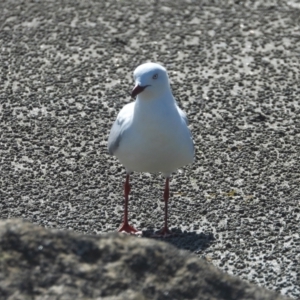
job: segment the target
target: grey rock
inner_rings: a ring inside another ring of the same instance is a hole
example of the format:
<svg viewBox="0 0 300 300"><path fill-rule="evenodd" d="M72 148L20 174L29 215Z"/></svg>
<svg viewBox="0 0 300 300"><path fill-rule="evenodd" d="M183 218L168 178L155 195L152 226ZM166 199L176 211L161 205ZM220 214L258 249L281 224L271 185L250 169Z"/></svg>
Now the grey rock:
<svg viewBox="0 0 300 300"><path fill-rule="evenodd" d="M248 283L218 270L207 262L163 242L118 234L104 234L99 236L83 235L69 231L45 229L20 220L13 220L0 221L0 299L130 299L134 300L153 299L172 299L235 300L249 299L274 300L287 299L275 293Z"/></svg>

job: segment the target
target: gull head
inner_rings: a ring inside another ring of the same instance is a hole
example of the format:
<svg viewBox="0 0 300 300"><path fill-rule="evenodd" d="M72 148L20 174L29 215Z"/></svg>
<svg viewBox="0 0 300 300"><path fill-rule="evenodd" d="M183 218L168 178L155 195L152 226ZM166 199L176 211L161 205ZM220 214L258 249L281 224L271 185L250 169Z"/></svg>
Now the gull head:
<svg viewBox="0 0 300 300"><path fill-rule="evenodd" d="M132 99L138 95L144 99L152 99L158 97L168 91L170 91L170 85L168 76L167 72L165 68L159 64L155 63L146 63L137 67L134 72L135 87L132 91L131 95Z"/></svg>

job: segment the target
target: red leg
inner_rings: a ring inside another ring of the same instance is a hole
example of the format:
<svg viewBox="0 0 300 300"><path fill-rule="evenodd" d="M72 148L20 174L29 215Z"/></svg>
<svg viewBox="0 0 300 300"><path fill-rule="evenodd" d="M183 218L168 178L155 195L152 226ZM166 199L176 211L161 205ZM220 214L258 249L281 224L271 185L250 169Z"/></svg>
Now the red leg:
<svg viewBox="0 0 300 300"><path fill-rule="evenodd" d="M130 189L129 178L129 174L127 174L125 183L124 187L125 197L124 217L124 219L123 223L118 230L118 232L133 233L133 234L139 231L132 226L128 224L128 204Z"/></svg>
<svg viewBox="0 0 300 300"><path fill-rule="evenodd" d="M166 178L164 193L165 211L164 222L164 226L159 232L159 233L154 235L154 237L167 237L172 235L172 234L168 228L168 209L169 191L169 178Z"/></svg>

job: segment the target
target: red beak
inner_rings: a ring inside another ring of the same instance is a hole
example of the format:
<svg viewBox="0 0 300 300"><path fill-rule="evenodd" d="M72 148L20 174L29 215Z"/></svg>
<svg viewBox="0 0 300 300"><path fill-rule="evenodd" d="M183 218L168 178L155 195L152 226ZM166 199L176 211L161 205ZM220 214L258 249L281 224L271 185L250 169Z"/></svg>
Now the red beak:
<svg viewBox="0 0 300 300"><path fill-rule="evenodd" d="M144 86L136 85L132 91L131 96L133 98L134 98L144 90L147 86Z"/></svg>

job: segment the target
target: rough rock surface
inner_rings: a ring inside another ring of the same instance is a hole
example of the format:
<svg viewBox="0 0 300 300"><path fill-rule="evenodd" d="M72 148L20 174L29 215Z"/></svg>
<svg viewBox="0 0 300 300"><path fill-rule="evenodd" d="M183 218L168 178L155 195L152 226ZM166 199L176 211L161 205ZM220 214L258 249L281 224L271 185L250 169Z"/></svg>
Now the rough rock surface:
<svg viewBox="0 0 300 300"><path fill-rule="evenodd" d="M1 219L22 218L45 227L67 229L89 234L115 231L122 219L124 170L116 160L107 154L107 139L109 130L121 106L133 100L127 95L133 86L132 72L139 64L150 60L160 62L168 69L174 94L180 106L186 111L196 146L196 162L173 176L171 183L170 226L181 234L168 241L180 249L187 249L225 271L246 280L295 298L300 298L300 104L300 27L299 23L300 7L298 0L185 0L102 0L0 0L0 215ZM148 174L133 174L130 204L130 221L136 227L144 231L158 230L163 224L162 177Z"/></svg>
<svg viewBox="0 0 300 300"><path fill-rule="evenodd" d="M196 256L189 255L166 243L115 234L108 234L97 236L80 235L69 231L48 230L34 225L17 220L0 221L0 299L7 299L118 299L134 299L138 300L149 299L204 299L232 300L251 299L272 300L286 299L281 296L223 273L203 260L199 260Z"/></svg>

